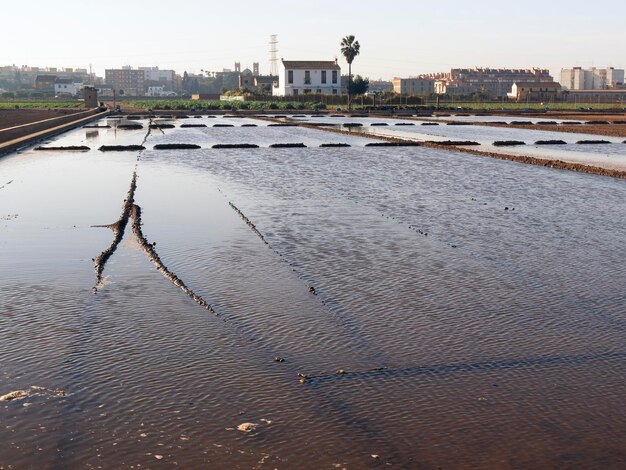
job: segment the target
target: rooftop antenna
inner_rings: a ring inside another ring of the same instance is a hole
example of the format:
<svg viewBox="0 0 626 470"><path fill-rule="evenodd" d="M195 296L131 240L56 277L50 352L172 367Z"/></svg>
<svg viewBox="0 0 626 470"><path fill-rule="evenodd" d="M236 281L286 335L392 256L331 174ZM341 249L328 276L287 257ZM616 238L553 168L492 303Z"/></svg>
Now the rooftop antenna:
<svg viewBox="0 0 626 470"><path fill-rule="evenodd" d="M270 35L270 43L269 41L270 48L269 53L270 51L270 75L274 76L278 75L277 52L278 52L277 46L278 42L277 35Z"/></svg>

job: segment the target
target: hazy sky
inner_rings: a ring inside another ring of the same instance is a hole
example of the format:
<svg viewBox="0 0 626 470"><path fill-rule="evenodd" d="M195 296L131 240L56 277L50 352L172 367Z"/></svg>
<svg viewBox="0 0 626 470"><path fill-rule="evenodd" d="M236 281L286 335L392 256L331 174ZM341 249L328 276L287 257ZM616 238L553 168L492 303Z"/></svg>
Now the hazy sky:
<svg viewBox="0 0 626 470"><path fill-rule="evenodd" d="M260 62L261 73L269 73L269 35L278 34L278 59L331 59L339 55L339 42L346 34L355 34L361 45L361 54L353 63L353 72L375 79L449 70L453 67L546 67L556 75L563 66L626 66L626 1L606 0L602 2L549 0L514 2L498 0L456 1L417 0L361 1L238 0L229 2L206 0L167 1L155 0L65 0L58 2L38 0L4 0L0 9L0 64L79 67L88 68L90 62L98 74L103 75L104 69L129 64L135 66L156 65L181 71L219 70L232 67L236 60L251 68L254 61Z"/></svg>

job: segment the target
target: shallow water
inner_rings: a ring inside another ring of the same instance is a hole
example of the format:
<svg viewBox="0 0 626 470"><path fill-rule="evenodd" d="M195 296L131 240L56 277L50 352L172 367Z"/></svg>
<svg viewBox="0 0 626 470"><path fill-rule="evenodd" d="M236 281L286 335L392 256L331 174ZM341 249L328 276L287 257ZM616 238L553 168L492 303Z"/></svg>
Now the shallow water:
<svg viewBox="0 0 626 470"><path fill-rule="evenodd" d="M393 137L407 138L411 140L424 141L467 140L477 142L481 145L475 148L479 150L506 154L530 156L543 159L560 160L567 162L598 166L610 169L626 170L626 145L621 138L580 133L571 133L513 128L502 128L482 126L437 126L429 127L407 126L400 129L393 127L370 127L362 129L374 135L381 135ZM497 141L508 141L511 140L523 142L526 145L500 147L492 144ZM534 145L539 140L563 140L566 145ZM578 144L582 140L604 140L610 143L588 145Z"/></svg>
<svg viewBox="0 0 626 470"><path fill-rule="evenodd" d="M0 465L22 468L170 466L228 468L354 468L580 468L620 468L624 460L626 371L625 254L621 248L626 217L624 181L426 148L361 148L369 140L308 129L265 127L180 129L152 130L144 152L24 153L0 160L0 350L1 394L35 385L67 392L65 397L47 396L0 403ZM143 232L166 266L215 309L217 316L198 306L151 265L130 228L105 268L105 283L94 295L95 276L92 259L111 243L111 230L97 226L117 221L134 171L138 174L135 203L142 207ZM353 148L151 150L155 143L183 141L189 143L249 142L265 146L275 142L348 142ZM91 149L118 141L120 131L102 130L88 139ZM55 139L54 146L82 142L90 129L81 129ZM140 143L148 131L124 131L124 143ZM248 434L233 429L245 421L259 424L258 430ZM229 206L229 201L255 226L261 237ZM297 372L309 376L301 385Z"/></svg>
<svg viewBox="0 0 626 470"><path fill-rule="evenodd" d="M574 120L553 118L539 118L535 116L513 115L493 116L495 115L460 115L452 114L448 116L432 116L430 119L436 120L451 121L485 122L486 123L496 122L509 123L516 121L523 121L535 123L550 122L565 123L582 122L578 120Z"/></svg>
<svg viewBox="0 0 626 470"><path fill-rule="evenodd" d="M463 126L448 126L442 123L436 126L425 126L426 121L412 120L397 118L368 118L313 116L302 120L316 122L332 123L339 128L347 130L343 125L347 123L359 123L363 126L355 128L356 132L419 141L435 141L458 140L478 142L480 146L474 148L484 151L511 155L528 156L542 159L555 160L594 166L615 170L626 170L626 145L623 138L585 134L583 125L580 133L570 133L554 131L473 125ZM522 141L525 145L519 146L494 146L493 142L509 140ZM566 145L534 145L539 140L564 140ZM610 144L590 145L576 144L582 140L607 140ZM387 124L381 126L371 124Z"/></svg>

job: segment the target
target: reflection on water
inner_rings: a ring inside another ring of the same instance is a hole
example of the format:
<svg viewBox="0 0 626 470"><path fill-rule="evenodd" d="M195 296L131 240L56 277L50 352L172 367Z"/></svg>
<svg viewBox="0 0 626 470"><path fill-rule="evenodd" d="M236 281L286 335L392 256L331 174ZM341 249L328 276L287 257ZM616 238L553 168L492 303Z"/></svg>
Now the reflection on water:
<svg viewBox="0 0 626 470"><path fill-rule="evenodd" d="M297 141L311 144L341 140L354 147L322 149L183 150L39 155L31 151L0 161L0 192L0 395L35 385L65 391L65 396L42 396L0 403L0 465L28 468L90 467L137 468L158 464L214 468L401 468L584 468L619 468L626 457L623 399L626 375L625 258L621 245L626 224L625 187L622 181L423 148L362 148L365 139L300 128L178 128L152 132L145 147L164 142L192 143ZM138 175L135 201L142 209L144 233L166 266L215 308L219 316L209 315L153 267L130 230L104 269L105 285L94 294L93 258L111 243L110 229L93 227L117 221L134 170ZM98 130L88 144L140 143L147 131ZM58 137L54 145L71 145L87 137L87 128ZM228 203L232 202L263 236L267 245ZM235 429L244 422L259 426L250 434Z"/></svg>
<svg viewBox="0 0 626 470"><path fill-rule="evenodd" d="M397 137L410 140L423 141L444 141L451 140L474 141L481 145L475 149L483 151L533 157L542 159L561 160L566 162L597 166L609 169L626 170L626 147L623 143L623 138L585 134L583 126L580 133L564 133L556 131L473 125L461 126L449 126L442 123L435 126L423 126L428 122L415 120L410 121L394 118L373 118L321 117L314 116L300 120L333 124L337 126L358 122L364 126L356 128L358 131L388 137ZM527 145L506 147L493 146L494 141L522 141ZM564 140L567 145L533 145L540 140ZM611 144L595 145L579 145L578 140L606 140ZM486 122L508 120L503 117L491 116ZM461 116L467 120L476 116ZM542 119L533 119L534 122Z"/></svg>

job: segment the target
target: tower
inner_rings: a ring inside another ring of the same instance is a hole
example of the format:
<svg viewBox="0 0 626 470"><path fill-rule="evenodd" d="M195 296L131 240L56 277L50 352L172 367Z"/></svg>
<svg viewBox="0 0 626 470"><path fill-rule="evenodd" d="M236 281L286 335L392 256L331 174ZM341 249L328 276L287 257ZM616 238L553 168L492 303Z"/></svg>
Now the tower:
<svg viewBox="0 0 626 470"><path fill-rule="evenodd" d="M240 73L241 71L241 67L240 62L235 62L235 72Z"/></svg>
<svg viewBox="0 0 626 470"><path fill-rule="evenodd" d="M253 65L253 75L255 76L259 76L259 64L258 62L254 62Z"/></svg>
<svg viewBox="0 0 626 470"><path fill-rule="evenodd" d="M277 52L278 52L277 46L278 42L277 35L271 35L270 38L270 51L269 49L270 55L270 75L277 76L278 74Z"/></svg>

